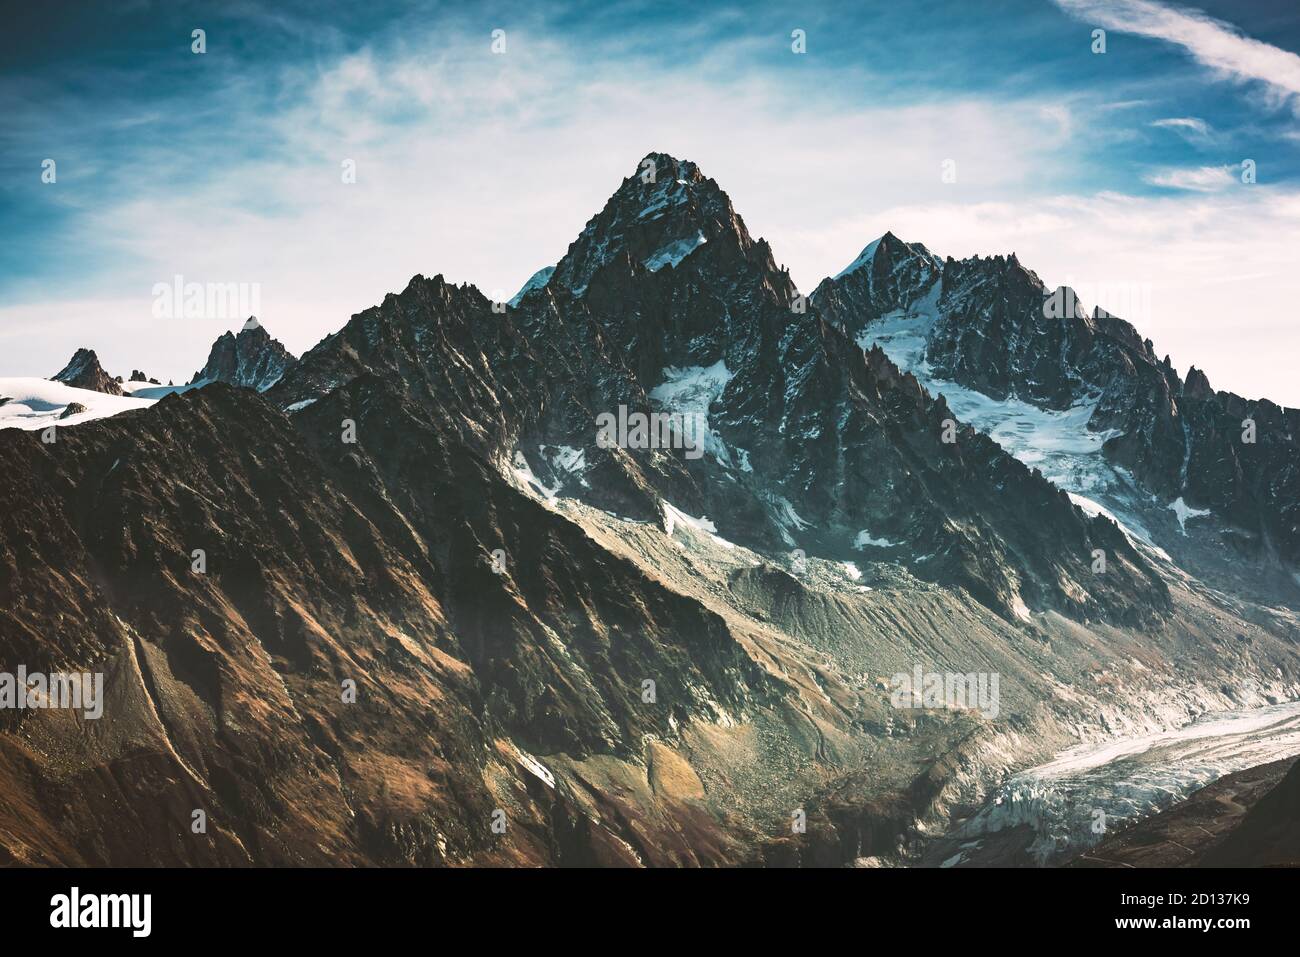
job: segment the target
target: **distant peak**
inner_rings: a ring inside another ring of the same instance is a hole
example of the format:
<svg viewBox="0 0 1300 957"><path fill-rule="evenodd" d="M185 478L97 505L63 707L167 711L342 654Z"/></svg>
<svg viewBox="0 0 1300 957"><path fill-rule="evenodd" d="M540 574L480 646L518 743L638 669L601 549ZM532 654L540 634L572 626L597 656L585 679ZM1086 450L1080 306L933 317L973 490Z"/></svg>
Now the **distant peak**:
<svg viewBox="0 0 1300 957"><path fill-rule="evenodd" d="M101 392L113 395L123 395L121 388L103 369L94 350L84 348L78 348L66 366L51 378L55 381L59 381L72 386Z"/></svg>
<svg viewBox="0 0 1300 957"><path fill-rule="evenodd" d="M918 244L909 244L900 239L891 231L886 231L882 236L868 244L851 263L837 274L833 279L839 279L865 266L870 266L881 251L891 260L898 260L914 256L919 256L929 259L935 259L925 246ZM939 261L934 260L937 267Z"/></svg>
<svg viewBox="0 0 1300 957"><path fill-rule="evenodd" d="M509 305L516 306L528 292L545 286L555 271L556 267L552 265L544 267L533 274L509 301Z"/></svg>
<svg viewBox="0 0 1300 957"><path fill-rule="evenodd" d="M255 316L250 316L237 334L227 329L213 342L206 365L192 377L191 382L220 382L264 391L269 388L297 361L279 341L272 338Z"/></svg>
<svg viewBox="0 0 1300 957"><path fill-rule="evenodd" d="M863 248L856 258L847 266L835 275L834 279L839 279L863 267L871 264L879 247L886 237L892 234L887 233L882 238L873 241Z"/></svg>
<svg viewBox="0 0 1300 957"><path fill-rule="evenodd" d="M661 152L650 152L639 161L636 169L630 178L635 182L649 185L658 183L664 180L682 182L689 185L702 182L705 178L695 163L688 160L681 160L669 154Z"/></svg>

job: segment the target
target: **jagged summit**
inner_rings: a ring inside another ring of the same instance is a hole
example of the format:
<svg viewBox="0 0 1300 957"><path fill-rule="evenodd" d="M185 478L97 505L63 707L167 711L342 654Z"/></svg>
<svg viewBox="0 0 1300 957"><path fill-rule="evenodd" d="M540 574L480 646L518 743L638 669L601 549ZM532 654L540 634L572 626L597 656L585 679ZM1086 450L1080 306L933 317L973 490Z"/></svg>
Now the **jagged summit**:
<svg viewBox="0 0 1300 957"><path fill-rule="evenodd" d="M212 346L206 365L193 376L191 383L219 381L260 391L264 391L274 385L296 361L292 354L277 340L273 339L255 316L249 316L237 335L227 330Z"/></svg>
<svg viewBox="0 0 1300 957"><path fill-rule="evenodd" d="M591 219L557 266L549 285L558 285L581 297L595 273L602 267L624 256L651 272L679 264L701 246L722 240L747 254L755 245L726 195L714 180L705 177L694 163L677 159L665 153L652 152L642 159L635 170L622 183L598 214Z"/></svg>
<svg viewBox="0 0 1300 957"><path fill-rule="evenodd" d="M61 382L74 387L92 390L110 395L120 396L124 394L122 388L103 369L94 350L79 348L65 367L52 377L52 380Z"/></svg>
<svg viewBox="0 0 1300 957"><path fill-rule="evenodd" d="M838 273L834 278L838 280L865 267L873 267L877 258L883 256L884 260L892 266L909 259L919 258L925 260L939 262L924 245L908 243L900 239L891 231L888 231L879 238L868 244L851 263Z"/></svg>
<svg viewBox="0 0 1300 957"><path fill-rule="evenodd" d="M1215 393L1206 374L1193 365L1189 369L1183 389L1183 394L1188 397L1202 399L1212 397Z"/></svg>
<svg viewBox="0 0 1300 957"><path fill-rule="evenodd" d="M835 276L819 283L811 297L833 322L846 330L855 325L858 316L867 315L878 317L891 309L910 306L931 290L945 265L923 244L905 242L888 230L883 236L867 245L852 262Z"/></svg>

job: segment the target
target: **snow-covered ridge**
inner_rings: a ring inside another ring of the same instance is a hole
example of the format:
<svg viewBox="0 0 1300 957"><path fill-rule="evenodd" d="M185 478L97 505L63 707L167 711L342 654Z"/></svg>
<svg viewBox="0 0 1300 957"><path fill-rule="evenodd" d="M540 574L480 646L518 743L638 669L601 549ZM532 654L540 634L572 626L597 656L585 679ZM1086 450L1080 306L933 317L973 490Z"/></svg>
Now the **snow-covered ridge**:
<svg viewBox="0 0 1300 957"><path fill-rule="evenodd" d="M159 397L113 396L93 390L76 388L60 382L34 377L0 377L0 400L7 400L0 404L0 428L16 428L26 430L40 430L50 425L71 426L135 409L149 408ZM140 392L177 391L179 387L162 387L138 382ZM62 417L72 403L79 403L85 410Z"/></svg>
<svg viewBox="0 0 1300 957"><path fill-rule="evenodd" d="M1101 515L1115 522L1135 546L1155 557L1169 562L1169 555L1158 546L1141 515L1150 520L1152 503L1129 474L1108 462L1101 452L1105 442L1118 434L1115 430L1094 431L1087 426L1096 409L1096 401L1084 401L1062 411L1045 409L1012 396L1001 400L936 376L926 357L926 337L938 317L939 282L909 310L898 310L882 316L858 337L858 343L864 350L878 345L899 368L912 373L932 395L943 395L956 418L985 433L1025 465L1038 469L1047 480L1068 493L1074 503L1091 516ZM1176 503L1170 506L1182 522L1207 513L1190 509L1181 512Z"/></svg>
<svg viewBox="0 0 1300 957"><path fill-rule="evenodd" d="M543 287L548 283L556 268L553 264L542 268L534 273L508 302L511 307L517 307L525 295L535 289Z"/></svg>
<svg viewBox="0 0 1300 957"><path fill-rule="evenodd" d="M877 239L866 246L852 262L832 278L837 280L869 264L874 260L875 254L881 242L881 239Z"/></svg>

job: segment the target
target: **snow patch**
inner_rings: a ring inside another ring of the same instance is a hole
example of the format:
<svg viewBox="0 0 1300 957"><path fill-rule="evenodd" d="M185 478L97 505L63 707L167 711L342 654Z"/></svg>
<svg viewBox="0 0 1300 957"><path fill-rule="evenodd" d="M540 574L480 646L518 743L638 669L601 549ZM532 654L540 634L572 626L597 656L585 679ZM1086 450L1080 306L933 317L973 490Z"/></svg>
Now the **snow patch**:
<svg viewBox="0 0 1300 957"><path fill-rule="evenodd" d="M583 487L591 487L583 475L586 467L585 458L585 450L575 448L565 445L539 445L539 453L543 456L554 471L566 473L575 476Z"/></svg>
<svg viewBox="0 0 1300 957"><path fill-rule="evenodd" d="M546 500L554 500L558 493L558 488L548 488L533 472L526 458L521 451L517 450L513 453L512 462L512 473L516 480L524 489L533 491L539 494Z"/></svg>
<svg viewBox="0 0 1300 957"><path fill-rule="evenodd" d="M859 531L854 541L853 546L855 550L863 550L868 546L872 547L885 548L897 547L898 543L882 538L873 538L867 528Z"/></svg>
<svg viewBox="0 0 1300 957"><path fill-rule="evenodd" d="M726 443L708 426L708 414L711 404L716 401L734 375L727 367L723 359L710 366L668 367L663 370L663 381L648 393L648 397L660 410L692 417L697 442L702 437L704 451L714 456L720 463L729 468L733 467L732 457ZM748 472L748 456L746 452L740 467Z"/></svg>
<svg viewBox="0 0 1300 957"><path fill-rule="evenodd" d="M1179 496L1175 501L1169 504L1167 508L1175 512L1182 535L1187 536L1185 525L1188 519L1211 514L1210 510L1190 508L1185 502L1183 497Z"/></svg>
<svg viewBox="0 0 1300 957"><path fill-rule="evenodd" d="M877 239L864 248L860 253L857 258L833 278L837 280L853 272L862 267L871 263L880 244L881 240Z"/></svg>
<svg viewBox="0 0 1300 957"><path fill-rule="evenodd" d="M772 501L775 511L772 517L776 523L786 544L794 545L795 541L790 531L801 531L811 527L810 523L802 519L798 514L789 500L781 496L773 496Z"/></svg>
<svg viewBox="0 0 1300 957"><path fill-rule="evenodd" d="M675 530L679 527L704 535L710 540L724 548L735 549L735 544L717 535L717 529L714 523L705 517L696 518L678 509L666 500L660 500L663 511L664 530L667 536L672 539Z"/></svg>
<svg viewBox="0 0 1300 957"><path fill-rule="evenodd" d="M651 272L655 272L666 266L676 266L698 247L706 243L707 239L701 231L693 238L685 238L668 244L660 249L643 261L643 265Z"/></svg>

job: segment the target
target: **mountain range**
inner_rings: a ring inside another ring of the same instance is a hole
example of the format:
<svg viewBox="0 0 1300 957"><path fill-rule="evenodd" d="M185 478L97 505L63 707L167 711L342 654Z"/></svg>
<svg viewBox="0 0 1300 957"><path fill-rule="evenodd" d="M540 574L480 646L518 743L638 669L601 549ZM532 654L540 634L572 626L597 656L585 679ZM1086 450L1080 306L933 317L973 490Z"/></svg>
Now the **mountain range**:
<svg viewBox="0 0 1300 957"><path fill-rule="evenodd" d="M953 261L887 234L806 297L714 181L689 162L649 153L555 263L538 271L509 303L494 303L471 286L418 276L295 359L254 320L220 339L190 385L54 429L30 401L0 434L0 661L36 672L103 671L107 698L102 719L51 710L0 711L0 861L57 864L899 864L921 859L927 839L970 812L1010 771L1075 744L1187 721L1205 712L1300 698L1297 411L1214 391L1194 368L1184 380L1130 324L1047 287L1013 255ZM900 679L914 671L999 677L996 708L900 706ZM64 386L122 395L85 349L57 377ZM668 424L609 444L596 423L635 416Z"/></svg>

